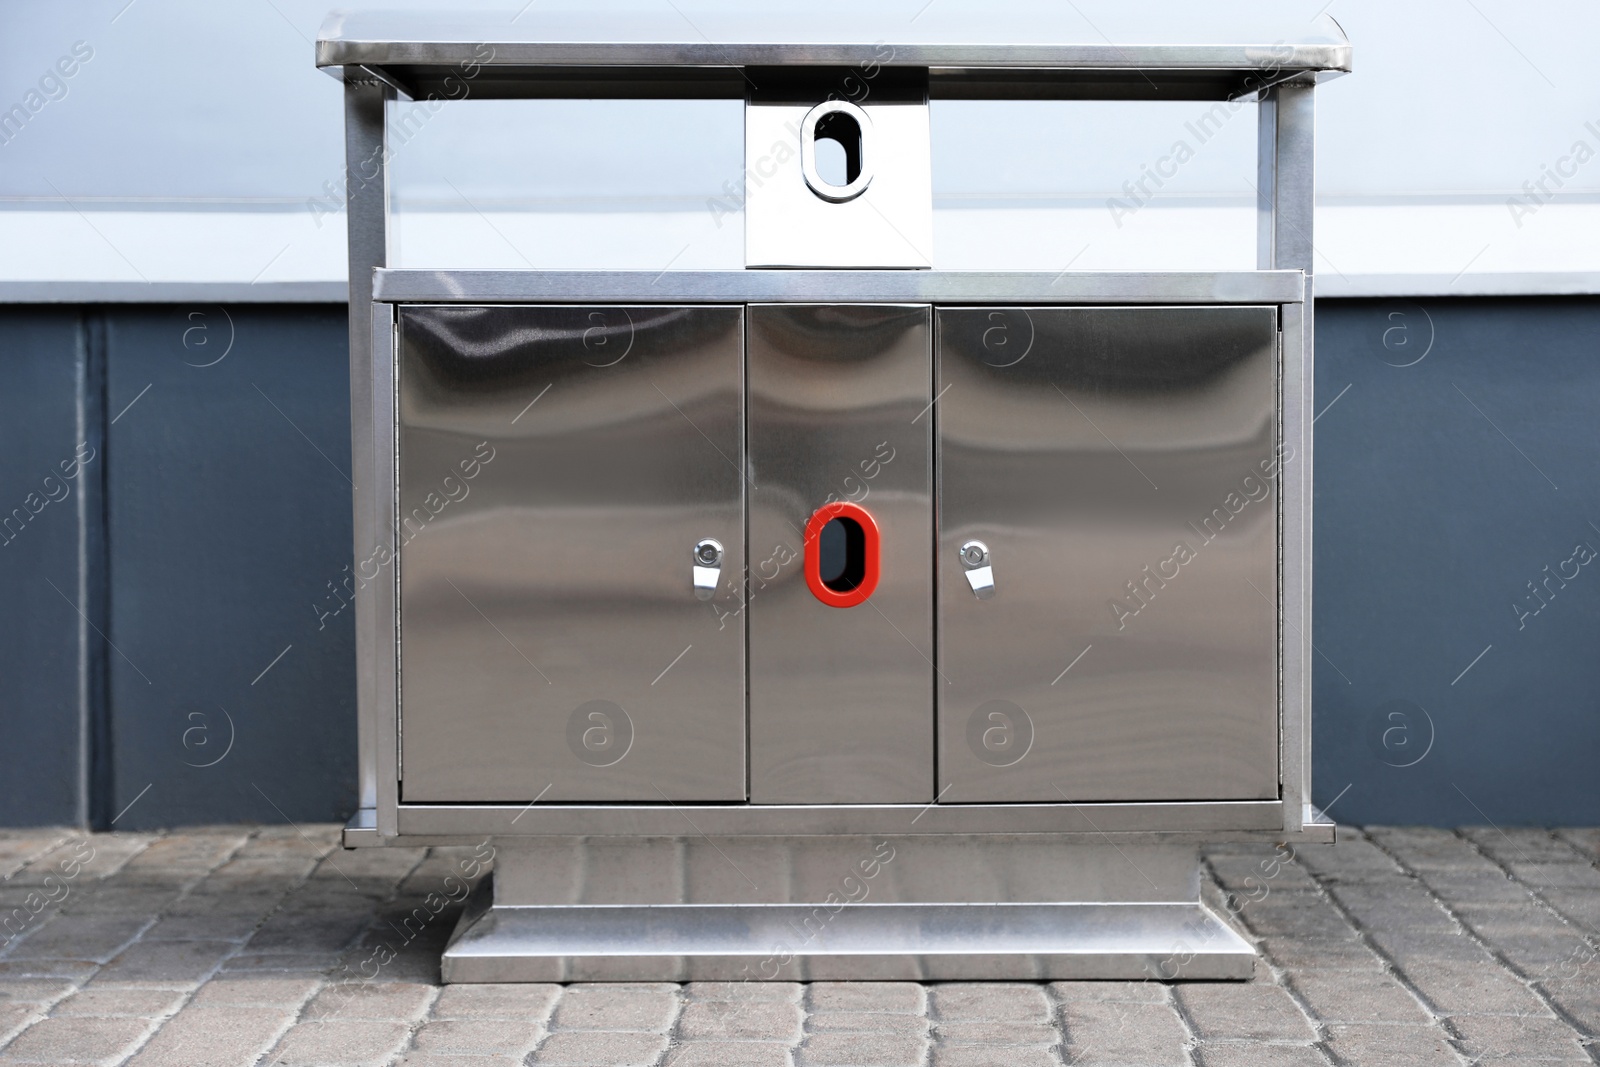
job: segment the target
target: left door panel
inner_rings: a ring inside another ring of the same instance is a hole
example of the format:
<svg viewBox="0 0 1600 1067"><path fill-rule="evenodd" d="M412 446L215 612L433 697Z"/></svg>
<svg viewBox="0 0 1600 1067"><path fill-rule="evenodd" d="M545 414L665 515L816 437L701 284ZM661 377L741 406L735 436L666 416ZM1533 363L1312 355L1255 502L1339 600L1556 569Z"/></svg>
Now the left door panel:
<svg viewBox="0 0 1600 1067"><path fill-rule="evenodd" d="M725 801L746 799L744 626L725 604L739 595L744 568L743 311L740 307L411 306L400 309L398 342L400 661L401 800L408 802ZM709 540L721 546L717 567L696 569L695 547Z"/></svg>

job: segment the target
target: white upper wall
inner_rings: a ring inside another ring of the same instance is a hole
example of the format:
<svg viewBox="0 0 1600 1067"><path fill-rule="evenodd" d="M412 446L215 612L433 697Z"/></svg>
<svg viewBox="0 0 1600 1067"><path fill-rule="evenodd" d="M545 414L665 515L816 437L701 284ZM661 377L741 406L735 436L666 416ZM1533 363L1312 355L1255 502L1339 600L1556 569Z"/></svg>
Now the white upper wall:
<svg viewBox="0 0 1600 1067"><path fill-rule="evenodd" d="M10 6L0 46L0 132L0 282L110 282L162 282L319 283L327 294L344 277L343 221L326 192L342 177L341 86L312 65L312 46L328 0L99 0L85 4ZM1322 294L1600 290L1600 73L1588 52L1600 32L1600 6L1589 0L1421 0L1406 4L1337 0L1326 6L1354 43L1356 71L1318 89L1318 286ZM744 170L738 102L467 101L440 106L394 157L400 262L411 266L742 266L742 226L728 194ZM932 108L938 265L1065 269L1253 267L1255 107L1243 106L1203 145L1188 128L1211 104L1018 103L942 102ZM1148 204L1131 213L1107 205L1181 139L1195 154ZM344 7L443 7L390 0ZM896 2L911 18L926 0ZM526 0L504 5L509 23Z"/></svg>

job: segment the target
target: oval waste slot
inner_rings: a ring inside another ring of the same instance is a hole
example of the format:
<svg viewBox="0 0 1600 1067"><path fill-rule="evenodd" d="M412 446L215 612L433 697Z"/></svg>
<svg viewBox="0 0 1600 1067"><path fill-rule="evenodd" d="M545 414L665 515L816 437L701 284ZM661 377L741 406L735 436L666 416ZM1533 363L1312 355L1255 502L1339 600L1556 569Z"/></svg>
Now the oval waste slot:
<svg viewBox="0 0 1600 1067"><path fill-rule="evenodd" d="M879 532L875 521L868 512L854 504L835 502L816 511L807 524L805 540L805 573L808 586L819 601L832 607L849 608L865 602L875 590L879 576Z"/></svg>

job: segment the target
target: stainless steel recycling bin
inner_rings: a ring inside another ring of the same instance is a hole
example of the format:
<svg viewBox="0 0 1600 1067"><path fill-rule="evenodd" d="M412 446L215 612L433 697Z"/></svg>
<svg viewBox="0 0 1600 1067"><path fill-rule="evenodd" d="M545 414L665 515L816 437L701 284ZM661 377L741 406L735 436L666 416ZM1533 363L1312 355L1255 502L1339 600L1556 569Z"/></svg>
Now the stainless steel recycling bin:
<svg viewBox="0 0 1600 1067"><path fill-rule="evenodd" d="M317 62L345 82L362 807L345 832L346 847L488 842L495 857L442 959L446 981L882 978L1241 978L1252 973L1252 948L1200 900L1199 843L1223 840L1331 841L1334 828L1309 802L1313 112L1315 82L1350 68L1350 48L1335 25L1207 27L1167 44L1158 25L1108 37L1080 14L997 8L838 20L673 6L674 17L528 13L520 19L333 16L317 41ZM443 92L468 65L479 97L726 97L745 100L745 270L653 272L389 269L386 106ZM935 269L929 99L1171 99L1258 106L1258 270L1231 272L960 271Z"/></svg>

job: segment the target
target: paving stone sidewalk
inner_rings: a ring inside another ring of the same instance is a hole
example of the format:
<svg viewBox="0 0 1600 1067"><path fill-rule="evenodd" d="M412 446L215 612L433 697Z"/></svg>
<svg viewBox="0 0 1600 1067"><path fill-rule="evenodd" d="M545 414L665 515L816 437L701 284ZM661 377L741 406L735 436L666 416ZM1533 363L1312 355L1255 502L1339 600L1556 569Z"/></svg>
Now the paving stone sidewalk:
<svg viewBox="0 0 1600 1067"><path fill-rule="evenodd" d="M0 1064L128 1064L132 1067L359 1065L490 1067L519 1064L780 1065L1197 1065L1201 1067L1600 1063L1600 830L1342 828L1340 845L1301 848L1290 858L1268 846L1226 846L1208 852L1208 900L1233 914L1264 952L1253 983L887 983L438 986L437 958L457 916L464 849L339 851L334 826L200 829L162 835L0 832Z"/></svg>

